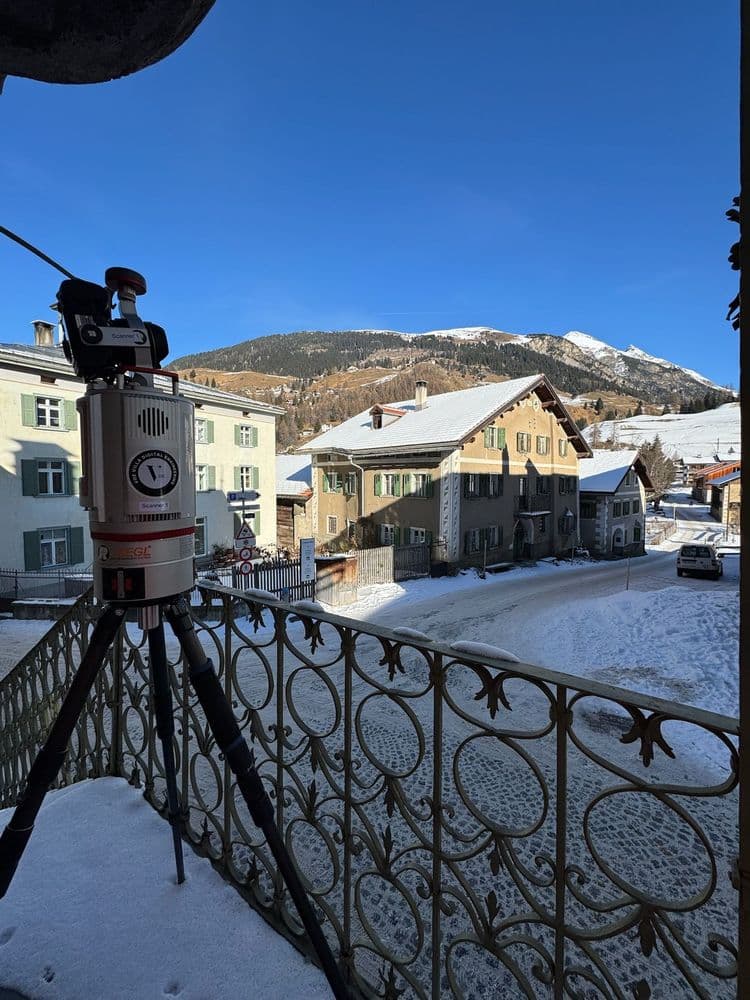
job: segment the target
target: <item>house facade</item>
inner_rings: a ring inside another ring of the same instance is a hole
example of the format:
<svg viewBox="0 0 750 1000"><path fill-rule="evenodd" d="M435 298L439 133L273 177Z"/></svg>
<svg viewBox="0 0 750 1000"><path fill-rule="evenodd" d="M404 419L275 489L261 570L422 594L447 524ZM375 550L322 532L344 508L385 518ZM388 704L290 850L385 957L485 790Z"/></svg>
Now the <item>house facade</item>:
<svg viewBox="0 0 750 1000"><path fill-rule="evenodd" d="M0 536L0 568L34 571L47 568L86 567L93 561L88 528L88 513L78 503L78 480L81 474L81 446L75 400L84 393L84 386L53 339L53 325L39 322L36 326L36 345L0 345L0 505L4 518L4 529ZM275 489L275 419L283 410L233 394L181 381L181 393L195 404L196 556L209 556L214 544L231 546L238 517L228 509L227 491L253 487L259 492L258 509L253 515L259 544L276 544Z"/></svg>
<svg viewBox="0 0 750 1000"><path fill-rule="evenodd" d="M713 481L711 489L711 515L719 521L725 528L727 533L738 533L740 529L741 503L741 472L739 469Z"/></svg>
<svg viewBox="0 0 750 1000"><path fill-rule="evenodd" d="M294 554L298 551L300 538L314 537L314 527L312 521L312 470L310 456L290 454L276 456L276 500L277 546Z"/></svg>
<svg viewBox="0 0 750 1000"><path fill-rule="evenodd" d="M578 524L578 458L591 454L588 446L545 375L536 375L429 397L425 382L417 382L414 400L377 405L321 435L299 449L312 455L313 519L316 540L320 549L338 550L358 546L432 543L434 558L460 564L488 564L541 557L568 551L576 543Z"/></svg>
<svg viewBox="0 0 750 1000"><path fill-rule="evenodd" d="M643 554L645 550L645 519L646 491L652 488L648 473L636 450L594 450L592 457L582 462L580 484L580 531L581 543L591 554L603 557Z"/></svg>
<svg viewBox="0 0 750 1000"><path fill-rule="evenodd" d="M729 461L723 461L714 463L696 470L694 474L691 494L694 499L701 503L710 503L712 498L712 487L715 482L730 474L739 471L741 464L740 459Z"/></svg>

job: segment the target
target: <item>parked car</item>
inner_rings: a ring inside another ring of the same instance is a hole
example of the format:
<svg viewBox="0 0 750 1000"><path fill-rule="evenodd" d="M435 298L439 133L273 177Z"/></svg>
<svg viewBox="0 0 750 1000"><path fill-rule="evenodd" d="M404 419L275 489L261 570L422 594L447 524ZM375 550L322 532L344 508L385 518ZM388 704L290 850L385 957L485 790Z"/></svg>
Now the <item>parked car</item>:
<svg viewBox="0 0 750 1000"><path fill-rule="evenodd" d="M677 575L681 576L687 573L693 573L710 576L717 581L723 574L723 565L722 558L718 555L714 546L705 544L683 544L680 549L677 556Z"/></svg>

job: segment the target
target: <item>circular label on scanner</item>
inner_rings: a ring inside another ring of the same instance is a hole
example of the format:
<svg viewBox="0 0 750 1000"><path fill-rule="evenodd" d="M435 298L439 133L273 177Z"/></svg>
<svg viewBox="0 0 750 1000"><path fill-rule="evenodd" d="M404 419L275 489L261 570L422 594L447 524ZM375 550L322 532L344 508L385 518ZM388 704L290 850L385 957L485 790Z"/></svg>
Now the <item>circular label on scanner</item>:
<svg viewBox="0 0 750 1000"><path fill-rule="evenodd" d="M131 484L137 491L148 496L157 497L163 496L171 492L175 487L179 479L179 469L176 461L172 455L160 449L151 449L140 453L132 459L129 466L128 477Z"/></svg>

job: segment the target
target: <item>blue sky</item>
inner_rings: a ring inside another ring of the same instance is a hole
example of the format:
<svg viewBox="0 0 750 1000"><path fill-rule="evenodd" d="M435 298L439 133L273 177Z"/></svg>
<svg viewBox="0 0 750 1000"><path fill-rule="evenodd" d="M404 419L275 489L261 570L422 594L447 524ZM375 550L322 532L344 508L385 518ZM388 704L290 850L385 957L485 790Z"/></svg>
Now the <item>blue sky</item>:
<svg viewBox="0 0 750 1000"><path fill-rule="evenodd" d="M124 263L145 273L150 287L141 314L167 328L173 357L289 329L378 328L413 331L483 324L518 333L582 330L621 348L631 344L702 372L721 383L737 383L737 339L723 315L737 285L725 258L737 231L723 216L737 190L737 12L731 0L623 3L485 0L291 0L262 4L220 0L191 39L169 59L127 79L91 87L52 86L10 77L0 98L2 221L82 276L101 281L105 266ZM0 240L0 342L30 342L32 318L46 318L59 281L54 272L6 240Z"/></svg>

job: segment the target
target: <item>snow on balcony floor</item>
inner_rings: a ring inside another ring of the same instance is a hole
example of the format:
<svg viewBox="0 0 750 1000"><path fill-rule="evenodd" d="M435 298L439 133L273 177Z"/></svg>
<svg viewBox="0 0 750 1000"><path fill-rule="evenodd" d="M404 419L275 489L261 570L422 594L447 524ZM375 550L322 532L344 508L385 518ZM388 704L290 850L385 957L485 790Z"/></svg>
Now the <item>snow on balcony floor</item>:
<svg viewBox="0 0 750 1000"><path fill-rule="evenodd" d="M241 997L330 999L330 991L323 974L269 927L211 867L185 844L186 883L177 886L170 828L124 779L101 778L49 793L10 889L0 903L0 984L46 1000L139 1000L143 998L178 1000L236 1000ZM12 810L0 811L0 828L5 828Z"/></svg>

